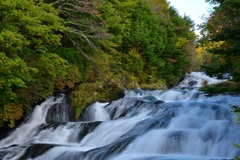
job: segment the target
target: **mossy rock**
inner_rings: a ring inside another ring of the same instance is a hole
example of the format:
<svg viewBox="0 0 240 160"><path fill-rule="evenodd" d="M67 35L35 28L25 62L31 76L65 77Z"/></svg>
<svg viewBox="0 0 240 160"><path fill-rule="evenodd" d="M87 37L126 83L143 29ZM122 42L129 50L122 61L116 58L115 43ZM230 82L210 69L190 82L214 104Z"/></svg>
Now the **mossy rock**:
<svg viewBox="0 0 240 160"><path fill-rule="evenodd" d="M92 102L96 100L95 96L95 92L100 85L101 87L101 83L95 82L97 83L84 83L80 84L72 91L70 99L72 107L75 108L75 117L78 118L78 117L84 108L91 104Z"/></svg>
<svg viewBox="0 0 240 160"><path fill-rule="evenodd" d="M225 81L217 84L205 85L198 90L203 91L208 94L215 94L232 93L240 93L240 84L232 81Z"/></svg>
<svg viewBox="0 0 240 160"><path fill-rule="evenodd" d="M159 80L155 82L153 82L140 84L140 86L142 89L157 90L155 89L164 90L168 89L167 84L163 81Z"/></svg>
<svg viewBox="0 0 240 160"><path fill-rule="evenodd" d="M95 93L96 95L96 100L100 102L108 102L124 97L125 93L124 95L124 89L121 84L117 81L113 80L107 80L109 81L105 81L102 85L102 86L97 89Z"/></svg>
<svg viewBox="0 0 240 160"><path fill-rule="evenodd" d="M73 90L72 95L70 99L71 101L71 105L75 108L76 112L76 117L77 119L83 110L85 108L95 101L104 102L109 102L120 98L124 96L124 89L120 84L115 81L111 80L107 81L101 82L88 83L84 83L79 85Z"/></svg>

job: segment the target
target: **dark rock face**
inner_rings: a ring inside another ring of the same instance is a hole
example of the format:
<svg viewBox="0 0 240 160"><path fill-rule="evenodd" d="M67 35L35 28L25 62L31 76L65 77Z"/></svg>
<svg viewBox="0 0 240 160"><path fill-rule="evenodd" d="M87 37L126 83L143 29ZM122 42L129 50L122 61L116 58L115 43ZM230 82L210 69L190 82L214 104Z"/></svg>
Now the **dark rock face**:
<svg viewBox="0 0 240 160"><path fill-rule="evenodd" d="M92 122L86 123L82 125L81 132L79 132L78 137L78 142L80 142L85 136L91 132L100 124L102 123L98 121L95 122Z"/></svg>
<svg viewBox="0 0 240 160"><path fill-rule="evenodd" d="M154 102L158 100L156 97L152 96L145 96L147 97L143 97L143 101L146 102Z"/></svg>
<svg viewBox="0 0 240 160"><path fill-rule="evenodd" d="M67 97L66 95L60 103L56 103L52 105L48 111L46 118L46 122L49 123L60 123L72 121L71 122L77 121L75 117L75 111L73 107L71 106L71 102L68 95ZM54 96L57 98L59 95Z"/></svg>
<svg viewBox="0 0 240 160"><path fill-rule="evenodd" d="M70 111L68 110L70 110L70 106L68 104L64 103L57 103L55 104L49 109L47 114L46 121L48 123L55 123L68 122L69 120Z"/></svg>
<svg viewBox="0 0 240 160"><path fill-rule="evenodd" d="M198 82L194 80L191 81L187 83L191 86L192 86L196 85Z"/></svg>
<svg viewBox="0 0 240 160"><path fill-rule="evenodd" d="M29 158L36 158L36 157L41 155L52 148L56 146L57 145L49 144L32 144L26 151L19 159L20 160L25 160Z"/></svg>

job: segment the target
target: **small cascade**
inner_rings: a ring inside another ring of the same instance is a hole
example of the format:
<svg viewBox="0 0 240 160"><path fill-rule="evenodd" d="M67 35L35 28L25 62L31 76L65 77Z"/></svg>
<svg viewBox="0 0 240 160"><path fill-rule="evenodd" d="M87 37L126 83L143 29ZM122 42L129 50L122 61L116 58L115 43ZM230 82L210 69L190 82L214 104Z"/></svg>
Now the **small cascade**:
<svg viewBox="0 0 240 160"><path fill-rule="evenodd" d="M240 156L240 149L234 147L233 144L240 144L240 127L236 122L236 116L232 110L232 106L240 106L240 97L237 95L216 95L208 97L203 93L198 91L198 87L205 83L217 83L220 81L213 78L208 77L202 73L197 72L193 72L175 88L168 90L155 90L151 91L138 89L125 91L125 97L108 103L95 102L86 108L84 114L82 121L74 122L69 117L69 107L65 101L64 95L57 97L49 97L41 104L36 106L28 121L20 126L7 137L0 141L0 159L7 160L115 160L201 160L209 160L232 159L236 156Z"/></svg>
<svg viewBox="0 0 240 160"><path fill-rule="evenodd" d="M87 121L106 121L110 120L109 114L108 113L105 109L104 107L108 105L110 103L104 103L96 102L94 103L87 108L84 115L84 119L82 120Z"/></svg>
<svg viewBox="0 0 240 160"><path fill-rule="evenodd" d="M207 76L204 72L191 72L191 73L186 75L185 79L176 86L175 88L184 88L195 87L199 87L203 86L204 83L209 84L214 84L219 83L224 81L225 80L221 80Z"/></svg>
<svg viewBox="0 0 240 160"><path fill-rule="evenodd" d="M59 98L51 97L47 98L41 105L37 105L31 115L28 121L19 127L7 137L4 139L0 141L0 146L2 147L6 147L11 145L20 144L24 143L32 139L35 135L37 131L37 127L41 125L42 124L46 123L46 118L48 111L50 107L57 103L61 103L64 97L62 94Z"/></svg>

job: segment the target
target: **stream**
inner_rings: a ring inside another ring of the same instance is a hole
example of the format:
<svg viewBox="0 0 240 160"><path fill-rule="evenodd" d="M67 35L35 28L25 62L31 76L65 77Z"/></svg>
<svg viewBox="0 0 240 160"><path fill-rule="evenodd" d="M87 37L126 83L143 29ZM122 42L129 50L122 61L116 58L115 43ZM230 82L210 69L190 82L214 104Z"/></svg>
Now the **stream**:
<svg viewBox="0 0 240 160"><path fill-rule="evenodd" d="M86 109L82 121L74 122L69 121L69 107L66 102L66 98L64 94L54 97L49 97L41 104L36 106L32 113L22 124L6 137L0 141L0 159L3 160L211 160L234 159L235 156L240 156L240 149L234 147L234 144L240 144L240 125L236 123L236 116L231 106L240 106L240 96L236 94L225 94L208 96L197 89L205 83L217 83L221 81L207 76L201 72L193 72L187 75L183 81L173 88L168 90L144 90L138 89L125 91L125 97L108 103L95 102Z"/></svg>

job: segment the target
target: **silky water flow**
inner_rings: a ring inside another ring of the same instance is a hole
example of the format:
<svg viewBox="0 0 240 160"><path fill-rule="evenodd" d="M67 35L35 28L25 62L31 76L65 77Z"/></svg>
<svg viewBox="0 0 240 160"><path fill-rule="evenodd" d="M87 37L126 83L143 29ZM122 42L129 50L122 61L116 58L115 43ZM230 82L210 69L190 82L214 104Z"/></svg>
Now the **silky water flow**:
<svg viewBox="0 0 240 160"><path fill-rule="evenodd" d="M5 138L0 141L0 159L5 160L164 160L207 160L234 159L234 157L240 155L240 149L234 147L234 144L240 144L240 127L236 122L236 116L231 106L240 106L240 97L235 94L231 94L208 96L197 90L206 80L209 84L220 82L217 79L211 78L200 72L193 72L186 77L180 84L173 89L167 90L157 90L151 91L138 89L125 91L125 97L108 103L103 103L95 102L86 109L83 117L83 121L75 122L69 122L67 107L61 107L66 104L64 94L57 97L49 97L41 104L36 106L29 119L28 119ZM56 109L51 109L56 113L56 117L53 113L49 114L49 110L57 104L64 104Z"/></svg>

